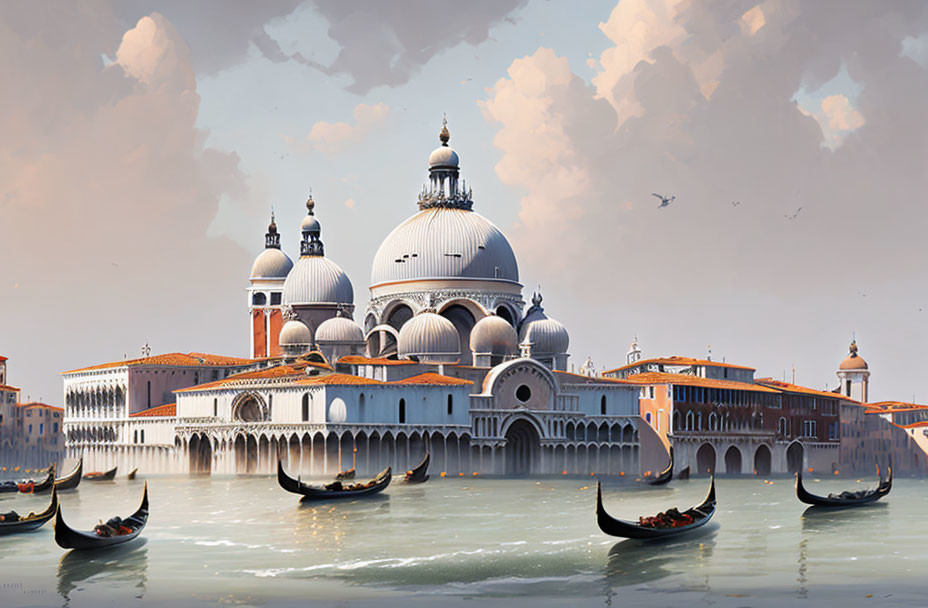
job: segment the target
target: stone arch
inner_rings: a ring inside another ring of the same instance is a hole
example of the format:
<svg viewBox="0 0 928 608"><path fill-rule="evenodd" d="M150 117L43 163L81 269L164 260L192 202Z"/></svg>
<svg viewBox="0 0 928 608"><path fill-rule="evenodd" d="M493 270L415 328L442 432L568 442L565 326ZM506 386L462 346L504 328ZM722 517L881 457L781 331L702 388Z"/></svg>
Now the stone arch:
<svg viewBox="0 0 928 608"><path fill-rule="evenodd" d="M762 444L757 447L754 456L754 474L760 476L765 476L770 475L772 469L771 465L772 457L770 449L766 445Z"/></svg>
<svg viewBox="0 0 928 608"><path fill-rule="evenodd" d="M257 472L258 464L258 446L256 438L253 434L248 434L246 440L246 466L245 473L252 474Z"/></svg>
<svg viewBox="0 0 928 608"><path fill-rule="evenodd" d="M787 467L788 472L794 474L803 470L804 466L804 447L800 441L793 441L788 447L786 451Z"/></svg>
<svg viewBox="0 0 928 608"><path fill-rule="evenodd" d="M706 473L714 473L716 468L716 452L714 447L709 443L704 443L697 449L696 462L697 471L699 474Z"/></svg>
<svg viewBox="0 0 928 608"><path fill-rule="evenodd" d="M539 470L541 452L540 443L541 435L537 421L525 416L520 416L507 421L504 425L503 434L506 438L506 473L510 475L529 475Z"/></svg>
<svg viewBox="0 0 928 608"><path fill-rule="evenodd" d="M240 433L235 436L234 443L235 471L237 473L244 473L247 469L246 440L243 434Z"/></svg>
<svg viewBox="0 0 928 608"><path fill-rule="evenodd" d="M729 475L740 475L742 471L742 455L740 449L736 446L732 445L726 450L724 458L726 467L725 472Z"/></svg>
<svg viewBox="0 0 928 608"><path fill-rule="evenodd" d="M260 394L253 392L244 392L235 396L231 405L232 416L233 420L244 422L259 422L267 420L268 414L268 410L267 405L264 399Z"/></svg>

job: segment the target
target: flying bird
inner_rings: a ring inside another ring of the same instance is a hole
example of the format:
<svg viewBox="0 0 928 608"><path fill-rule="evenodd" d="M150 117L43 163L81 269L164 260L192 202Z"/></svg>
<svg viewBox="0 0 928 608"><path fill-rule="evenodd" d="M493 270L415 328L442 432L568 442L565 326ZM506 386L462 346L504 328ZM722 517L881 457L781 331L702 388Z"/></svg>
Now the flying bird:
<svg viewBox="0 0 928 608"><path fill-rule="evenodd" d="M731 203L733 207L739 206L741 203L741 201L732 201Z"/></svg>
<svg viewBox="0 0 928 608"><path fill-rule="evenodd" d="M799 207L792 215L786 214L784 214L784 217L790 220L792 220L796 218L799 214L803 207Z"/></svg>
<svg viewBox="0 0 928 608"><path fill-rule="evenodd" d="M669 206L671 202L675 201L675 196L667 197L656 193L652 193L652 195L660 199L662 201L658 208L663 208Z"/></svg>

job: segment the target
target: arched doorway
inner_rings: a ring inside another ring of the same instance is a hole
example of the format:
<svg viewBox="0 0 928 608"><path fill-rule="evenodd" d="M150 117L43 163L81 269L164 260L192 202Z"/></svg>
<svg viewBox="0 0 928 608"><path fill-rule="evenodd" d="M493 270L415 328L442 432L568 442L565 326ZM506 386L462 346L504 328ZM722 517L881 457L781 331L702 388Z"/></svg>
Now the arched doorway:
<svg viewBox="0 0 928 608"><path fill-rule="evenodd" d="M207 436L195 435L191 438L188 449L189 453L189 472L193 474L211 474L212 449L210 440Z"/></svg>
<svg viewBox="0 0 928 608"><path fill-rule="evenodd" d="M726 475L740 475L742 471L742 456L740 450L734 446L728 448L725 454Z"/></svg>
<svg viewBox="0 0 928 608"><path fill-rule="evenodd" d="M757 449L754 456L754 474L760 476L766 476L770 474L771 470L771 453L769 449L766 445L760 445Z"/></svg>
<svg viewBox="0 0 928 608"><path fill-rule="evenodd" d="M787 469L789 473L796 473L801 471L803 467L804 448L800 442L794 442L788 447L786 455L787 459Z"/></svg>
<svg viewBox="0 0 928 608"><path fill-rule="evenodd" d="M698 473L714 473L716 464L716 452L713 446L708 443L704 443L698 450L696 455L697 469Z"/></svg>
<svg viewBox="0 0 928 608"><path fill-rule="evenodd" d="M528 420L520 419L512 423L506 433L506 475L530 475L539 468L540 438L534 426Z"/></svg>
<svg viewBox="0 0 928 608"><path fill-rule="evenodd" d="M236 436L234 443L235 465L235 473L244 473L246 468L246 450L245 439L243 435L240 434Z"/></svg>
<svg viewBox="0 0 928 608"><path fill-rule="evenodd" d="M253 435L248 435L247 440L247 456L246 473L252 474L257 471L258 461L258 456L257 441Z"/></svg>
<svg viewBox="0 0 928 608"><path fill-rule="evenodd" d="M474 315L466 308L458 304L454 304L442 310L440 314L453 323L458 332L460 339L460 365L470 365L472 361L472 353L469 348L470 338L470 333L475 323Z"/></svg>

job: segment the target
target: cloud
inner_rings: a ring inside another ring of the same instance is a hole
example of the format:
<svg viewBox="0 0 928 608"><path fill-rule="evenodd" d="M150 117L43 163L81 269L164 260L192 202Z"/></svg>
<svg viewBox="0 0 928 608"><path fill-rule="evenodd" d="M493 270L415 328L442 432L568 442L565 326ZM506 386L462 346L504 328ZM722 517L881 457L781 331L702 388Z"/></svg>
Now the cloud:
<svg viewBox="0 0 928 608"><path fill-rule="evenodd" d="M355 200L353 198L349 198L344 201L345 208L351 209L355 208L356 204Z"/></svg>
<svg viewBox="0 0 928 608"><path fill-rule="evenodd" d="M792 362L816 375L814 385L833 380L836 361L821 356L819 340L834 340L839 358L846 334L866 328L875 349L881 328L898 340L917 322L908 312L913 299L927 300L917 226L928 224L928 208L912 204L928 186L924 170L928 125L921 118L928 93L928 71L900 51L903 40L928 29L928 7L915 3L882 4L878 10L832 3L762 2L763 22L742 3L650 3L622 0L601 29L615 44L600 56L601 69L588 87L555 50L542 49L514 61L481 103L486 118L499 126L494 143L502 155L495 169L502 180L523 192L518 224L510 231L527 285L542 278L551 289L544 300L550 313L567 324L579 345L607 364L622 362L615 348L637 331L648 336L655 354L704 354L705 345L744 349L739 359L774 372ZM819 120L793 102L797 89L817 90L844 66L861 89L854 104L839 94L821 106L826 126L853 135L832 151ZM864 306L861 289L884 293L888 309L900 311L892 321ZM658 210L652 191L678 197L669 208ZM905 375L888 373L886 391L906 382ZM817 343L797 350L796 341L811 337ZM803 208L794 221L783 218ZM918 336L928 339L922 322Z"/></svg>
<svg viewBox="0 0 928 608"><path fill-rule="evenodd" d="M44 394L53 404L61 389L56 371L135 354L147 339L155 350L193 350L243 353L248 344L216 329L243 323L241 310L216 304L215 293L235 293L244 287L251 256L227 239L205 237L222 197L251 200L250 190L236 155L204 146L207 134L196 127L200 102L188 48L170 21L157 12L143 17L127 29L121 29L120 21L104 4L46 5L0 5L0 70L5 76L5 93L0 100L0 198L6 234L0 241L0 258L10 260L0 292L6 318L19 320L6 326L2 348L14 364L17 383L32 394ZM105 52L117 59L106 67L100 57Z"/></svg>
<svg viewBox="0 0 928 608"><path fill-rule="evenodd" d="M354 125L343 122L332 123L321 121L314 123L306 139L318 150L326 154L333 155L342 151L354 144L361 141L373 130L383 124L389 113L389 106L381 102L374 105L359 104L353 109Z"/></svg>

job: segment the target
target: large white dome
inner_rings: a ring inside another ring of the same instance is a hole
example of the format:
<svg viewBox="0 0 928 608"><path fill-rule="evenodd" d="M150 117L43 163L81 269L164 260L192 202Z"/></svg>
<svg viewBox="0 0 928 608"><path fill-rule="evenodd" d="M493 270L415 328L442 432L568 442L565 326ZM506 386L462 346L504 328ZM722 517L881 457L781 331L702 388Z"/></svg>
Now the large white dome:
<svg viewBox="0 0 928 608"><path fill-rule="evenodd" d="M518 269L516 259L509 242L499 229L488 220L475 212L464 209L433 207L419 212L395 228L382 243L375 256L372 271L372 287L388 282L420 279L443 278L493 279L518 282Z"/></svg>
<svg viewBox="0 0 928 608"><path fill-rule="evenodd" d="M282 251L276 248L266 248L257 257L254 262L251 272L250 279L285 279L293 267L293 263L289 257Z"/></svg>
<svg viewBox="0 0 928 608"><path fill-rule="evenodd" d="M453 323L447 319L433 312L421 312L405 323L400 330L397 343L398 356L406 358L414 356L423 361L440 361L455 362L460 356L460 341L458 332Z"/></svg>
<svg viewBox="0 0 928 608"><path fill-rule="evenodd" d="M300 257L293 269L286 278L283 291L283 303L288 306L310 304L353 304L353 287L346 273L334 262L320 255L305 255Z"/></svg>

